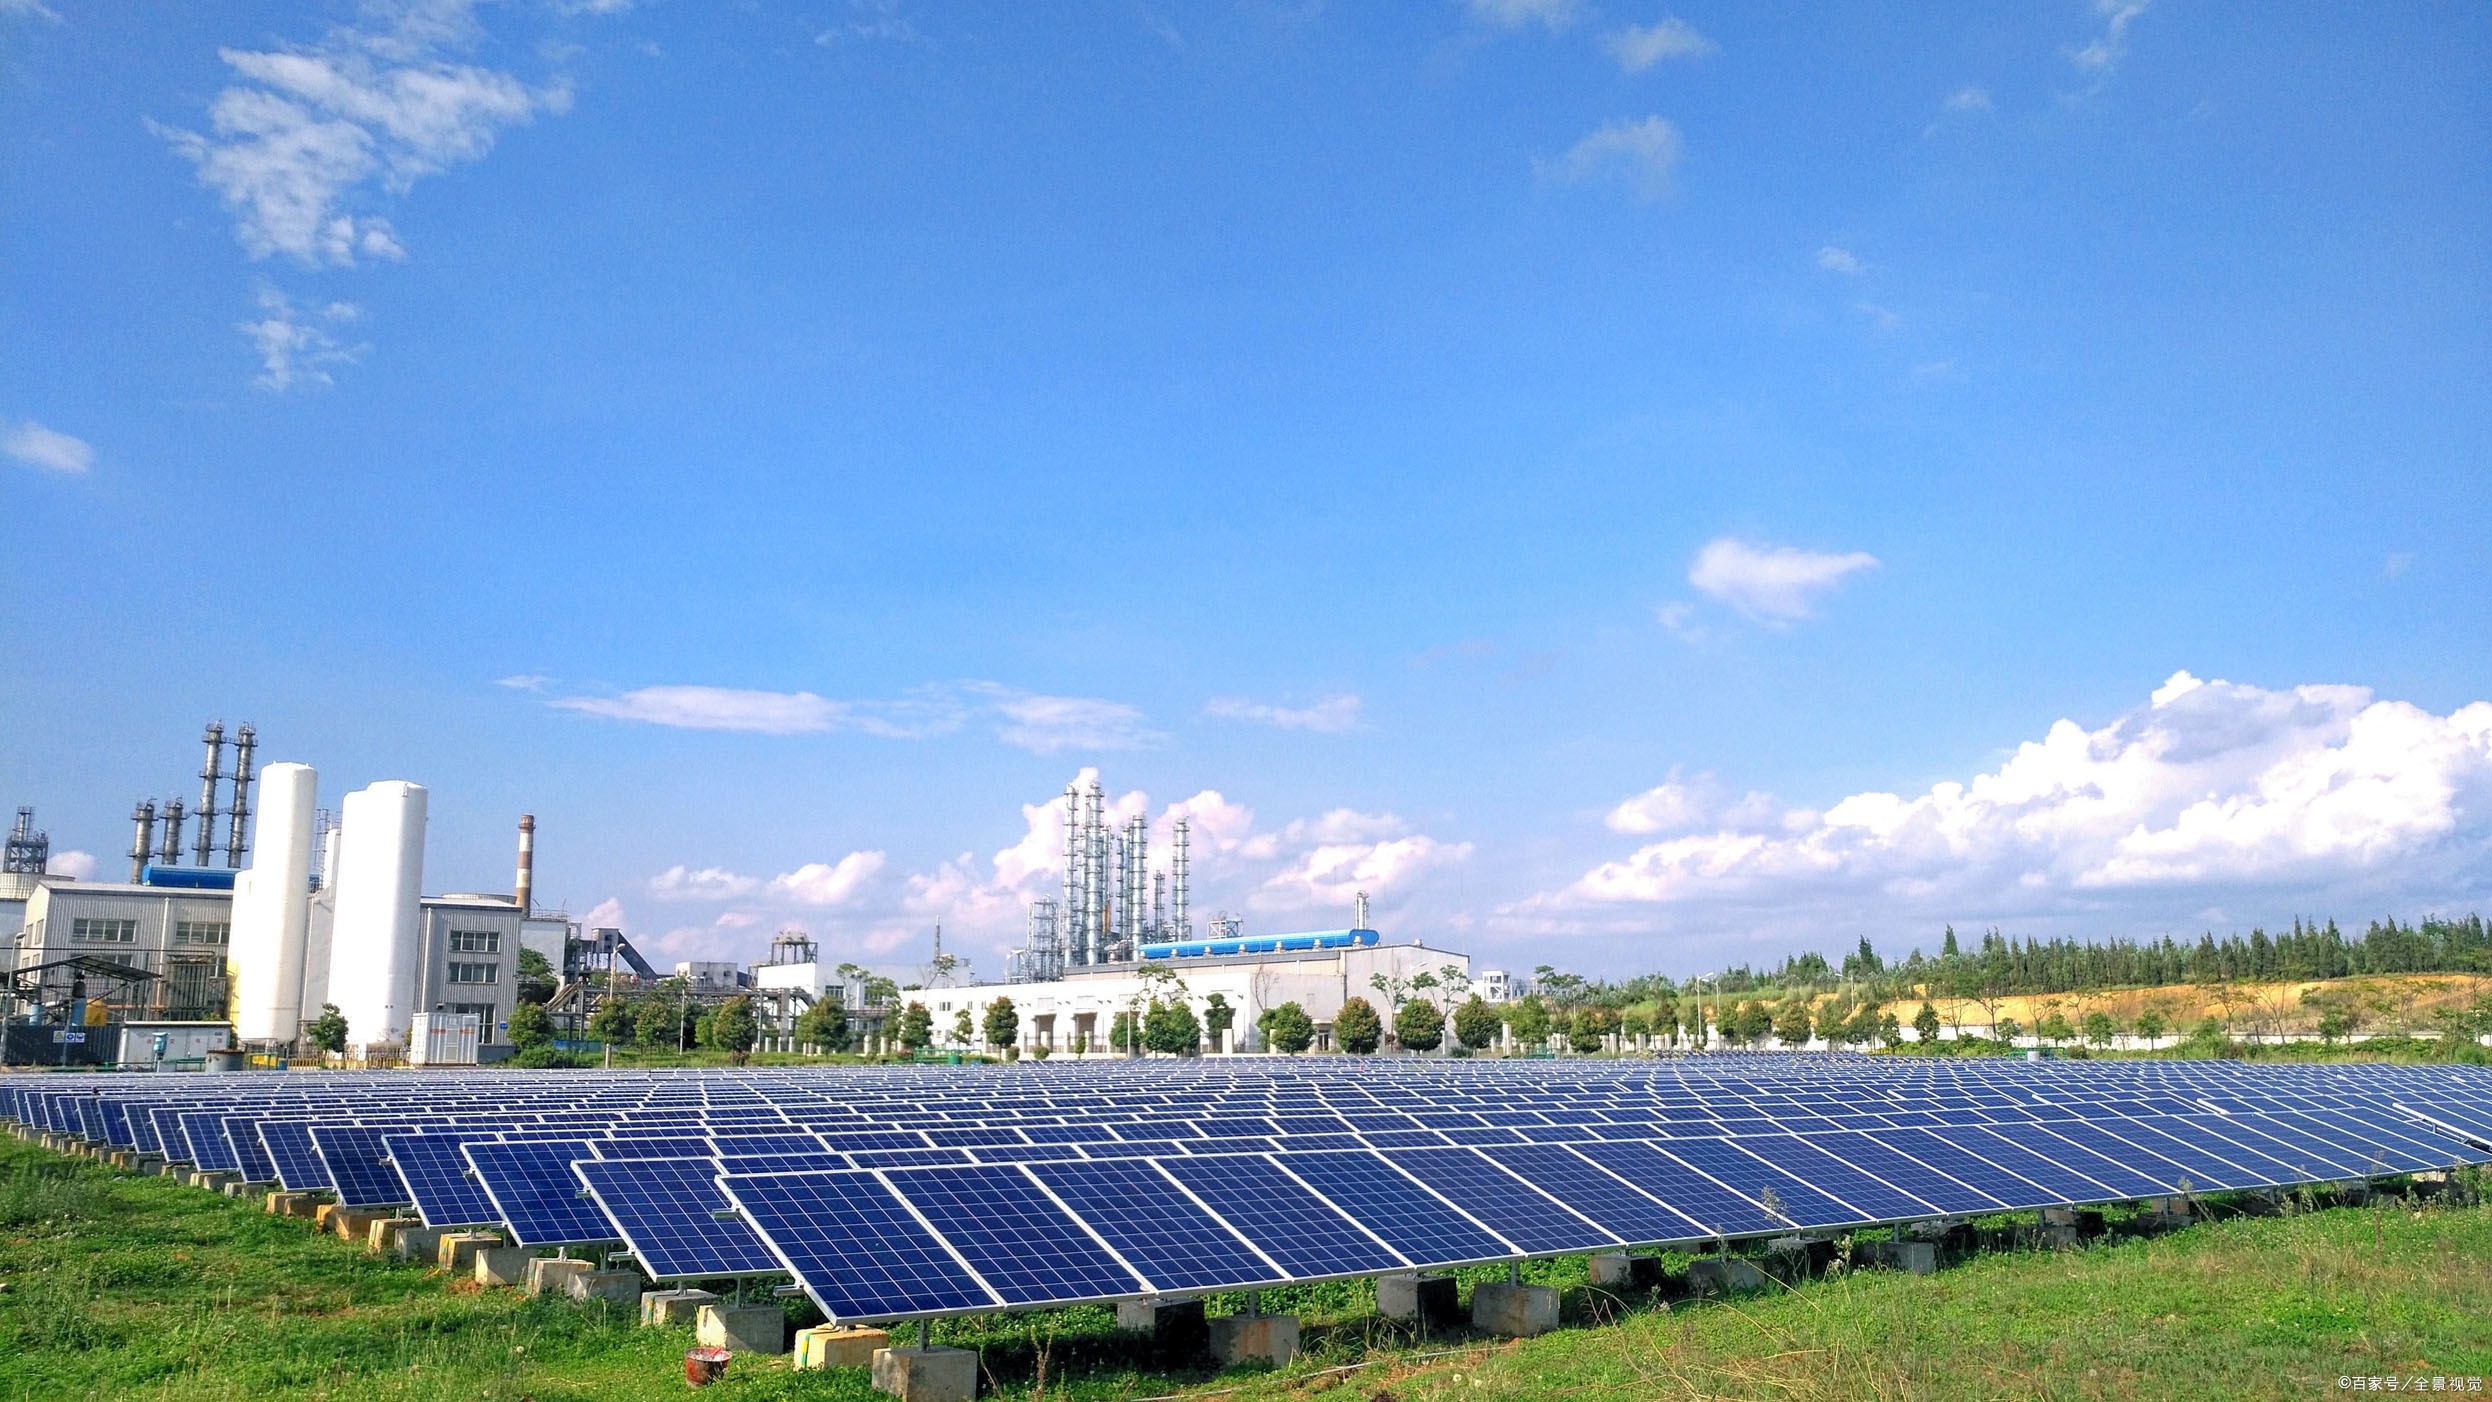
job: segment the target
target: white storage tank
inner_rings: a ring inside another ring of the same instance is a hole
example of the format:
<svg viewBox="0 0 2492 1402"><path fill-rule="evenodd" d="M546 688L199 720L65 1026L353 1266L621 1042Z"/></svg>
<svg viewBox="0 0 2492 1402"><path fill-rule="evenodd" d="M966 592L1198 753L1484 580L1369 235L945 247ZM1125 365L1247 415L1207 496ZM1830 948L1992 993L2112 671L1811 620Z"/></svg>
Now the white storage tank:
<svg viewBox="0 0 2492 1402"><path fill-rule="evenodd" d="M406 1047L413 1014L421 927L421 894L428 799L425 787L402 781L384 781L347 795L341 806L341 838L329 956L328 998L345 1016L350 1048Z"/></svg>
<svg viewBox="0 0 2492 1402"><path fill-rule="evenodd" d="M293 1040L301 1023L306 933L309 915L316 772L302 764L276 763L260 771L260 799L251 846L253 865L236 877L229 961L236 1034L244 1043Z"/></svg>

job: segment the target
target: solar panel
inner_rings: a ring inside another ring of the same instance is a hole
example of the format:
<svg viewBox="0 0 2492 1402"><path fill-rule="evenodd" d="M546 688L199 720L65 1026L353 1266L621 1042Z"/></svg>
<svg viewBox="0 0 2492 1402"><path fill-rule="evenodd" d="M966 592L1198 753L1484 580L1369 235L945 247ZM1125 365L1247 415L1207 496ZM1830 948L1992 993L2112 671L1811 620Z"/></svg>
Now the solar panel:
<svg viewBox="0 0 2492 1402"><path fill-rule="evenodd" d="M595 1157L586 1142L578 1139L518 1142L470 1142L461 1149L495 1209L494 1219L507 1227L515 1244L529 1246L580 1245L620 1240L620 1233L583 1189L569 1168L573 1161Z"/></svg>
<svg viewBox="0 0 2492 1402"><path fill-rule="evenodd" d="M365 1208L398 1206L411 1201L405 1184L387 1160L386 1136L396 1128L338 1124L314 1124L309 1127L311 1141L326 1169L338 1202L347 1207Z"/></svg>
<svg viewBox="0 0 2492 1402"><path fill-rule="evenodd" d="M861 1171L832 1173L722 1176L718 1184L823 1312L834 1320L872 1320L981 1311L1002 1304L880 1179Z"/></svg>
<svg viewBox="0 0 2492 1402"><path fill-rule="evenodd" d="M1788 1215L1795 1209L1777 1193L1781 1216L1753 1195L1745 1194L1665 1153L1654 1144L1639 1142L1607 1142L1585 1145L1577 1152L1706 1227L1708 1235L1727 1237L1789 1230L1800 1223ZM1805 1222L1846 1220L1848 1215L1829 1217L1813 1214Z"/></svg>
<svg viewBox="0 0 2492 1402"><path fill-rule="evenodd" d="M1286 1279L1289 1272L1264 1256L1143 1160L1118 1159L1080 1162L1039 1162L1026 1168L1157 1291L1174 1292L1274 1284Z"/></svg>
<svg viewBox="0 0 2492 1402"><path fill-rule="evenodd" d="M1621 1244L1621 1238L1579 1212L1468 1148L1389 1150L1381 1156L1526 1253L1548 1254L1609 1248Z"/></svg>
<svg viewBox="0 0 2492 1402"><path fill-rule="evenodd" d="M317 1191L331 1187L329 1173L309 1135L309 1124L301 1121L262 1121L259 1131L263 1146L268 1152L280 1183L288 1191Z"/></svg>
<svg viewBox="0 0 2492 1402"><path fill-rule="evenodd" d="M1413 1263L1443 1265L1490 1261L1517 1255L1519 1250L1369 1152L1292 1153L1280 1160L1280 1166Z"/></svg>
<svg viewBox="0 0 2492 1402"><path fill-rule="evenodd" d="M883 1177L1008 1305L1037 1305L1145 1294L1149 1287L1070 1217L1019 1166L895 1169Z"/></svg>
<svg viewBox="0 0 2492 1402"><path fill-rule="evenodd" d="M1310 1279L1408 1269L1411 1264L1261 1156L1223 1154L1152 1161L1293 1278Z"/></svg>
<svg viewBox="0 0 2492 1402"><path fill-rule="evenodd" d="M718 1164L710 1159L577 1160L570 1166L652 1280L677 1280L780 1274L785 1269L749 1223L733 1213L732 1204L717 1186Z"/></svg>
<svg viewBox="0 0 2492 1402"><path fill-rule="evenodd" d="M1484 1147L1480 1152L1632 1245L1703 1239L1714 1235L1710 1228L1650 1197L1570 1149L1556 1146L1513 1145Z"/></svg>
<svg viewBox="0 0 2492 1402"><path fill-rule="evenodd" d="M233 1148L227 1137L223 1113L215 1111L184 1112L179 1116L185 1138L190 1147L192 1164L202 1171L237 1171L240 1166Z"/></svg>
<svg viewBox="0 0 2492 1402"><path fill-rule="evenodd" d="M224 1119L225 1138L236 1159L238 1170L245 1182L259 1184L275 1181L276 1176L273 1164L258 1135L258 1119L252 1116L229 1116Z"/></svg>
<svg viewBox="0 0 2492 1402"><path fill-rule="evenodd" d="M494 1205L473 1174L462 1152L464 1145L489 1136L426 1133L384 1136L384 1149L405 1184L422 1221L429 1227L473 1226L497 1223L500 1219Z"/></svg>

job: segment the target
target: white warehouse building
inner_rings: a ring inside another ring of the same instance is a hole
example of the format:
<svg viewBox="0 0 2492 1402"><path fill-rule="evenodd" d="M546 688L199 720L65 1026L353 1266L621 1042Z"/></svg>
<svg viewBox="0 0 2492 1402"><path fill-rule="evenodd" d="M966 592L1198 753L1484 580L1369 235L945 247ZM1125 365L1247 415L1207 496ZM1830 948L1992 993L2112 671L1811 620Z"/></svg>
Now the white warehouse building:
<svg viewBox="0 0 2492 1402"><path fill-rule="evenodd" d="M1169 997L1169 975L1183 983L1182 997L1199 1018L1208 999L1218 993L1235 1016L1224 1045L1213 1046L1206 1028L1206 1050L1240 1052L1264 1051L1256 1024L1264 1012L1296 1002L1316 1025L1316 1050L1332 1050L1332 1024L1349 998L1364 997L1389 1022L1393 1011L1373 980L1408 982L1423 974L1466 989L1471 976L1470 956L1413 943L1387 945L1375 930L1357 929L1242 940L1240 953L1145 957L1142 961L1069 967L1061 978L1043 981L936 987L904 992L900 1001L926 1005L938 1039L946 1039L964 1008L981 1034L986 1009L998 998L1010 999L1019 1017L1019 1045L1025 1054L1043 1049L1052 1055L1111 1052L1108 1038L1117 1014L1143 1011L1152 996ZM1432 989L1431 1001L1443 1001L1444 990Z"/></svg>

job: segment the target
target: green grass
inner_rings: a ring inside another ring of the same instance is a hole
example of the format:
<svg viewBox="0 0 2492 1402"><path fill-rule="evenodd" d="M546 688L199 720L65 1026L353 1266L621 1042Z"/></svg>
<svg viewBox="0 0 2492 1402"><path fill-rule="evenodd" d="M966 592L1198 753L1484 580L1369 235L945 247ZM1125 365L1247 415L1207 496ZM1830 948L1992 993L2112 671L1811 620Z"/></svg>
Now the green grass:
<svg viewBox="0 0 2492 1402"><path fill-rule="evenodd" d="M1180 1394L1489 1402L1501 1398L2261 1398L2333 1394L2339 1374L2492 1375L2492 1208L2388 1205L2227 1220L2075 1252L2012 1251L1974 1256L1929 1278L1856 1271L1759 1294L1701 1303L1604 1296L1585 1287L1581 1259L1534 1263L1532 1278L1564 1287L1569 1328L1533 1341L1418 1340L1373 1318L1364 1281L1265 1292L1264 1308L1304 1318L1311 1356L1277 1374L1172 1369L1113 1328L1106 1308L946 1322L937 1342L980 1346L994 1396L1083 1400ZM385 1263L294 1221L159 1180L128 1177L6 1138L0 1157L0 1398L224 1399L377 1398L559 1401L677 1397L689 1329L645 1330L627 1319L447 1280L420 1267ZM861 1370L796 1374L781 1360L738 1358L714 1398L873 1398ZM1241 1306L1233 1295L1212 1300L1215 1315Z"/></svg>

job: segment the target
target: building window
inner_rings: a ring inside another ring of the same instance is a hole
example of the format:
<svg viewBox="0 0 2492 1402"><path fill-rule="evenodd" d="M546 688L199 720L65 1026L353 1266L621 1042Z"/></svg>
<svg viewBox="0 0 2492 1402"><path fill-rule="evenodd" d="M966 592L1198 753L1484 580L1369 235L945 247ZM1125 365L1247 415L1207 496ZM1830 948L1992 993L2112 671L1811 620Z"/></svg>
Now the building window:
<svg viewBox="0 0 2492 1402"><path fill-rule="evenodd" d="M133 919L117 919L78 917L73 920L73 941L134 944L138 922Z"/></svg>
<svg viewBox="0 0 2492 1402"><path fill-rule="evenodd" d="M175 926L173 943L177 945L198 945L227 946L230 941L230 922L178 921Z"/></svg>
<svg viewBox="0 0 2492 1402"><path fill-rule="evenodd" d="M449 933L449 948L451 952L460 953L498 954L500 950L500 931L453 930Z"/></svg>
<svg viewBox="0 0 2492 1402"><path fill-rule="evenodd" d="M498 982L498 964L487 962L451 962L448 967L448 982L454 984L494 984Z"/></svg>
<svg viewBox="0 0 2492 1402"><path fill-rule="evenodd" d="M478 1019L480 1043L491 1043L495 1041L497 1007L493 1003L455 1003L447 1005L447 1011L453 1015L472 1015Z"/></svg>

